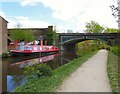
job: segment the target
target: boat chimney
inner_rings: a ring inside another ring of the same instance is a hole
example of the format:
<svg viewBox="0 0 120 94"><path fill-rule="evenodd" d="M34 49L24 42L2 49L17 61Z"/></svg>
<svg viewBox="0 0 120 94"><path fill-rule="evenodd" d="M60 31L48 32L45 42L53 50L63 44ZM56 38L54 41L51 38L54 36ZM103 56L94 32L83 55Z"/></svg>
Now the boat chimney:
<svg viewBox="0 0 120 94"><path fill-rule="evenodd" d="M36 45L36 40L34 40L33 43L33 45Z"/></svg>
<svg viewBox="0 0 120 94"><path fill-rule="evenodd" d="M47 45L47 40L45 40L45 45Z"/></svg>
<svg viewBox="0 0 120 94"><path fill-rule="evenodd" d="M40 40L41 47L43 44L43 40Z"/></svg>

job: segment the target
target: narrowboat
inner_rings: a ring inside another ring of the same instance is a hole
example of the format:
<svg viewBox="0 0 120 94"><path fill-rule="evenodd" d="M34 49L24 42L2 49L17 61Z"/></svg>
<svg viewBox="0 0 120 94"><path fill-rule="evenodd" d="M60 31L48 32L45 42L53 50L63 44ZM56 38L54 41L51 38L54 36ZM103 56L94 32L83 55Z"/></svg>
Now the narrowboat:
<svg viewBox="0 0 120 94"><path fill-rule="evenodd" d="M23 46L19 46L17 49L13 50L10 50L11 54L14 55L29 55L42 53L53 52L58 52L59 51L58 47L53 46L41 45L21 45Z"/></svg>

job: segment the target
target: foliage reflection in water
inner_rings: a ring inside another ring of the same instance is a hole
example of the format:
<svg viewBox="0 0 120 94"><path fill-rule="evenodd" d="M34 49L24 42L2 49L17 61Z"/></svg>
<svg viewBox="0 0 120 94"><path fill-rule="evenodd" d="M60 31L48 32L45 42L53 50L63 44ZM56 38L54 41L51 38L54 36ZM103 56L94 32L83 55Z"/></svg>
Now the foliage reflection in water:
<svg viewBox="0 0 120 94"><path fill-rule="evenodd" d="M14 91L12 90L19 86L25 83L26 83L26 79L24 75L18 75L20 76L12 75L7 75L7 91Z"/></svg>

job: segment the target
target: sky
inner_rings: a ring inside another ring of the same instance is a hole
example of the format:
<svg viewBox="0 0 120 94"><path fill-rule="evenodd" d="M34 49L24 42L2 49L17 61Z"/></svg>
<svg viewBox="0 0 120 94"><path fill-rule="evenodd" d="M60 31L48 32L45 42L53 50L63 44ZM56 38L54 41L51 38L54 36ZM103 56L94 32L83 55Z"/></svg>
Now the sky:
<svg viewBox="0 0 120 94"><path fill-rule="evenodd" d="M91 21L95 21L104 27L114 28L118 28L118 23L117 25L116 20L112 15L112 11L110 7L110 5L111 5L115 4L114 0L0 0L0 16L4 17L9 23L8 24L8 28L16 28L18 23L19 25L20 23L21 28L46 28L50 25L53 25L57 31L58 32L66 33L65 32L69 31L67 30L71 30L76 33L79 32L81 33L84 32L86 23Z"/></svg>

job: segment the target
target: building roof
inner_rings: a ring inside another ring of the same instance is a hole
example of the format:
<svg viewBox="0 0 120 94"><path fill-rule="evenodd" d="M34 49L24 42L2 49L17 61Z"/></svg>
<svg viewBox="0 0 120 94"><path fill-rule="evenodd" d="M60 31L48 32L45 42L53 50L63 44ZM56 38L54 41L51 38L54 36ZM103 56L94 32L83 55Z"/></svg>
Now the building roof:
<svg viewBox="0 0 120 94"><path fill-rule="evenodd" d="M0 18L1 18L8 23L7 19L6 21L1 15Z"/></svg>
<svg viewBox="0 0 120 94"><path fill-rule="evenodd" d="M33 29L38 30L44 30L49 28L19 28L22 29L30 29L35 30ZM9 30L12 29L17 29L15 28L9 28Z"/></svg>

